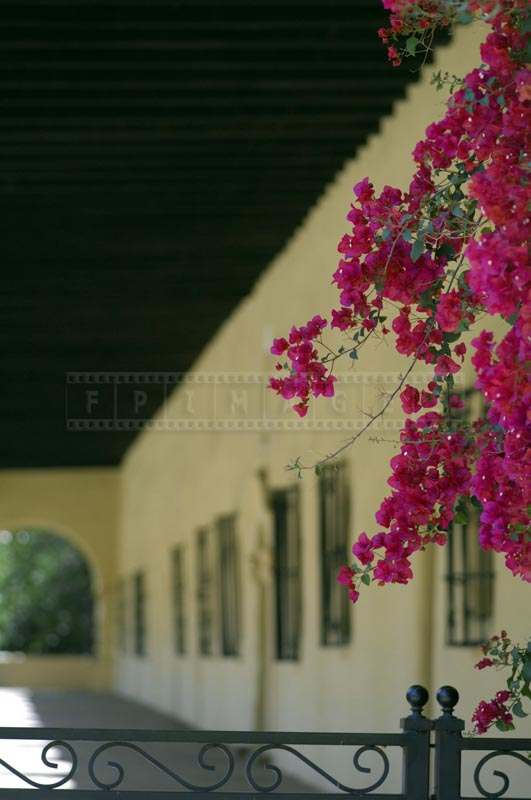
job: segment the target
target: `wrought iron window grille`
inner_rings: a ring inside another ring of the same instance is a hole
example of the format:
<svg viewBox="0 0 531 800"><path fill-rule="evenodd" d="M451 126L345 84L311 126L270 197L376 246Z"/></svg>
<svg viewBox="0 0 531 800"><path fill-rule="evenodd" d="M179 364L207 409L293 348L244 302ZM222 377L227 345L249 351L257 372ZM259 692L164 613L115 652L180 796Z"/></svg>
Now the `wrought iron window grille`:
<svg viewBox="0 0 531 800"><path fill-rule="evenodd" d="M120 653L125 654L127 651L127 585L123 578L117 581L115 592L115 626L117 647Z"/></svg>
<svg viewBox="0 0 531 800"><path fill-rule="evenodd" d="M333 797L355 796L361 800L470 800L476 797L516 800L517 795L510 795L514 776L511 764L525 773L531 768L531 739L500 737L474 738L463 736L464 722L453 715L460 695L450 686L442 687L436 695L442 713L434 720L424 717L423 710L430 696L422 686L412 686L406 694L411 711L401 722L401 733L336 733L167 730L114 730L55 728L0 728L0 765L20 786L0 789L0 800L28 799L51 800L57 790L66 790L72 800L150 800L158 796L173 800L219 798L223 800L250 800L272 796L286 800L328 800ZM6 754L13 742L42 743L41 760L46 768L56 771L60 763L64 774L60 775L27 774ZM341 749L353 765L348 778L339 778L318 762L330 748ZM326 792L308 785L308 791L290 790L290 765L297 766L300 773L320 780L320 786L330 787ZM128 772L134 759L142 765L142 789L137 788L138 773ZM387 792L388 780L400 780L401 791ZM475 796L463 795L464 778L474 786ZM393 748L402 752L401 767L388 755ZM174 758L166 752L174 745L181 745L181 757ZM306 746L318 746L319 759L308 757ZM477 752L478 758L472 767L462 756ZM164 761L154 749L161 745L166 749ZM196 765L189 749L196 745ZM283 762L273 760L281 753Z"/></svg>
<svg viewBox="0 0 531 800"><path fill-rule="evenodd" d="M280 660L297 660L299 656L302 616L301 546L300 523L300 493L298 485L284 489L273 490L270 494L270 505L273 517L274 565L275 643L276 658Z"/></svg>
<svg viewBox="0 0 531 800"><path fill-rule="evenodd" d="M185 554L184 545L181 544L175 547L172 552L172 585L174 628L174 650L177 655L184 655L186 652L186 620L185 597Z"/></svg>
<svg viewBox="0 0 531 800"><path fill-rule="evenodd" d="M210 528L204 527L197 530L197 598L198 620L198 652L204 656L212 655L214 651L214 637L213 633L214 625L213 569L212 549L211 536L212 532Z"/></svg>
<svg viewBox="0 0 531 800"><path fill-rule="evenodd" d="M240 574L240 558L237 532L236 515L230 514L219 518L217 522L218 544L220 619L220 646L221 654L225 656L239 656L240 641L241 597Z"/></svg>
<svg viewBox="0 0 531 800"><path fill-rule="evenodd" d="M324 646L349 644L351 637L351 608L347 593L337 581L337 574L340 567L348 561L348 535L350 528L350 488L346 463L327 465L322 468L318 478L318 486L321 564L321 642Z"/></svg>
<svg viewBox="0 0 531 800"><path fill-rule="evenodd" d="M446 550L447 566L446 570L447 608L446 640L448 645L459 647L478 646L485 642L488 637L494 610L494 587L495 579L493 553L480 548L478 537L480 509L471 503L467 503L466 521L462 523L456 522L452 523L448 531L448 544ZM454 413L457 426L461 421L469 423L472 419L483 415L485 410L481 394L472 388L459 393L465 404L462 410Z"/></svg>
<svg viewBox="0 0 531 800"><path fill-rule="evenodd" d="M146 609L145 572L138 572L133 576L134 618L134 651L137 656L141 657L146 654Z"/></svg>

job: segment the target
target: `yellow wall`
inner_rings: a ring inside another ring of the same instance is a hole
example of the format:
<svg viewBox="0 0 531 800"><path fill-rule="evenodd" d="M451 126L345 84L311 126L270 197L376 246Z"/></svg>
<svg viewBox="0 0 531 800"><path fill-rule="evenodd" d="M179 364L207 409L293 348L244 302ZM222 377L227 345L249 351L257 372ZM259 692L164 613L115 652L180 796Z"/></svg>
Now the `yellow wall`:
<svg viewBox="0 0 531 800"><path fill-rule="evenodd" d="M54 469L1 471L0 476L0 529L14 530L26 527L40 528L63 536L82 551L92 567L96 605L96 646L94 656L73 657L53 656L3 657L0 663L0 685L102 688L109 686L111 674L112 626L111 606L116 566L116 548L119 490L119 470L98 468L94 469Z"/></svg>
<svg viewBox="0 0 531 800"><path fill-rule="evenodd" d="M284 466L297 455L311 462L341 443L347 434L332 427L341 414L326 400L316 405L316 418L295 428L295 417L262 393L260 382L245 385L250 408L262 401L278 416L279 428L238 430L229 425L246 414L229 403L232 373L247 373L247 379L271 371L270 340L337 303L330 277L335 268L337 239L349 228L344 218L352 200L352 185L367 174L380 188L385 182L406 187L413 169L409 153L427 125L443 112L444 98L430 84L431 67L353 161L348 162L255 287L206 348L191 371L198 376L217 377L218 407L226 408L225 428L217 431L169 429L164 420L186 417L191 421L205 416L198 409L212 399L213 383L191 383L174 393L156 419L163 430L148 430L135 441L120 470L53 470L3 473L0 480L0 527L39 525L69 536L87 552L99 578L101 641L94 671L81 664L75 671L83 685L106 686L113 648L115 690L201 727L222 728L394 730L405 710L404 691L417 681L433 688L451 682L467 695L459 711L468 717L473 703L498 687L497 677L473 672L478 650L449 648L445 644L444 554L436 551L415 557L416 579L410 586L366 589L358 606L352 609L353 633L349 647L323 647L319 640L320 603L316 479L308 472L301 483L303 548L303 635L300 661L292 663L274 660L271 555L272 524L259 474L265 474L271 489L297 480ZM243 571L242 643L239 657L197 656L196 537L198 527L212 524L219 515L236 512ZM377 426L346 454L352 489L352 538L362 530L374 531L373 514L385 492L389 458L396 449L397 408L387 415L388 425ZM348 416L361 424L381 388L391 387L403 365L389 344L365 348L357 365L348 372ZM494 630L504 624L526 637L526 586L510 577L498 559ZM170 551L178 543L185 544L187 655L174 655ZM0 683L46 682L66 686L71 675L64 662L38 661L23 668L0 663ZM477 62L478 32L464 29L438 54L437 68L461 74ZM141 658L132 654L132 575L141 570L146 572L147 654ZM126 581L128 608L126 653L120 653L112 634L109 613L111 593L118 579ZM191 395L196 415L188 409ZM117 514L120 534L115 539Z"/></svg>
<svg viewBox="0 0 531 800"><path fill-rule="evenodd" d="M325 729L394 729L404 708L403 692L413 681L432 686L452 681L468 690L466 710L484 691L471 667L479 653L444 647L441 560L432 552L415 558L416 579L410 586L367 590L354 611L352 644L345 648L322 647L319 642L319 601L316 480L309 472L302 482L303 512L304 631L301 659L294 664L272 660L271 575L270 571L271 523L256 473L264 469L273 488L296 479L284 466L298 454L311 461L345 439L345 432L303 430L297 431L150 431L138 438L123 464L123 499L118 572L127 579L138 569L146 569L148 585L148 656L139 659L129 653L116 659L115 688L201 726ZM380 188L385 182L406 187L413 169L409 153L427 125L443 112L444 96L429 85L430 68L354 161L348 163L255 287L204 351L192 370L199 375L271 371L272 361L267 352L272 335L284 335L292 323L300 323L338 303L329 279L336 265L336 243L348 226L344 219L351 201L353 184L368 174ZM220 514L236 511L238 515L244 574L244 634L240 658L197 657L195 586L195 537L198 526L208 525ZM395 444L373 443L367 435L347 455L353 490L352 533L374 529L373 514L386 490L387 465ZM179 658L173 654L170 567L170 550L179 541L186 544L187 582L188 655ZM385 344L363 351L355 370L363 382L351 388L352 415L363 419L358 407L367 408L375 377L393 374L405 366ZM499 570L496 619L509 621L525 635L524 587ZM478 61L478 31L459 31L450 47L440 51L436 67L461 74ZM269 585L265 659L260 644L259 595L255 565L257 558L263 562L260 574ZM182 417L188 390L204 398L206 390L188 386L172 395L158 420ZM329 403L318 405L318 415L331 416ZM392 440L394 425L379 435ZM260 535L265 536L266 547L260 547Z"/></svg>

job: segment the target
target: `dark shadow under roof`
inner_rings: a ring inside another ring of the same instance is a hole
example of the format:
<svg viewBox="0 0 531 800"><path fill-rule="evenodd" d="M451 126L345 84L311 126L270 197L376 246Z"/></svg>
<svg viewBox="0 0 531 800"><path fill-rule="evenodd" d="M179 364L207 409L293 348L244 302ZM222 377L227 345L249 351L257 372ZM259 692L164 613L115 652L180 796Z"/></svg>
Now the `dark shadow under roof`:
<svg viewBox="0 0 531 800"><path fill-rule="evenodd" d="M0 404L0 468L117 464L135 433L71 433L65 427L65 373L74 370L186 370L280 248L345 160L352 157L415 76L410 66L392 69L375 32L387 20L379 0L6 0L2 5L0 97L0 144L4 265L1 317L4 378Z"/></svg>

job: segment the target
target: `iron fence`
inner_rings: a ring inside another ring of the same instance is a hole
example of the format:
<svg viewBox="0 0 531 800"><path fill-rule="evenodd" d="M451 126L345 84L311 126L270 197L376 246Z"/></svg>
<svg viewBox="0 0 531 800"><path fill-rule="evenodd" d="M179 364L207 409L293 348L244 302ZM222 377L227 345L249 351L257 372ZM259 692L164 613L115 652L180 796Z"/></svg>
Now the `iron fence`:
<svg viewBox="0 0 531 800"><path fill-rule="evenodd" d="M278 800L321 800L348 795L367 800L469 800L473 797L499 798L521 800L522 794L511 796L511 775L494 767L493 760L502 757L513 759L526 768L530 767L531 739L502 737L482 739L463 736L464 723L453 714L459 695L453 687L444 687L436 694L442 713L435 721L424 717L423 710L428 700L428 691L420 686L412 686L406 696L411 708L410 714L401 721L401 733L319 733L170 730L109 730L66 728L0 728L0 767L19 787L0 788L0 800L56 798L56 790L68 791L71 800L152 800L156 797L178 800L216 798L227 800L247 800L272 795ZM56 769L56 779L28 772L5 757L9 743L41 746L40 760L51 776ZM308 748L317 748L321 759L330 748L348 748L353 767L349 780L340 779L308 755ZM468 751L485 752L475 766L471 779L476 796L462 795L463 754ZM290 777L294 765L298 765L297 774L316 779L304 788ZM399 778L402 789L393 793L385 792L386 784ZM388 756L393 747L401 752L401 766ZM165 748L165 756L155 755L152 745ZM57 776L59 764L64 763L63 774ZM531 799L531 771L527 798ZM136 765L129 776L128 770L136 760ZM400 775L393 775L395 765Z"/></svg>

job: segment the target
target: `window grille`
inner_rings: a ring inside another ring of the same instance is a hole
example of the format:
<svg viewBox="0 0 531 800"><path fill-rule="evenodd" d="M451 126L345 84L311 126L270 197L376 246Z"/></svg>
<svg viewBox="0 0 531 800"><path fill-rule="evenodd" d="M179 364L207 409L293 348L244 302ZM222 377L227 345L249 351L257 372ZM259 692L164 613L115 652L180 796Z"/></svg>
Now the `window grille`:
<svg viewBox="0 0 531 800"><path fill-rule="evenodd" d="M477 646L488 639L493 613L494 583L493 552L481 549L478 539L480 509L469 502L466 506L466 522L453 522L448 531L447 558L447 644L454 646ZM457 423L461 421L468 422L484 414L483 398L478 391L471 389L460 393L466 406L457 415L453 412Z"/></svg>
<svg viewBox="0 0 531 800"><path fill-rule="evenodd" d="M350 519L350 490L346 467L343 463L323 466L318 479L318 488L320 519L321 571L321 598L322 606L321 629L321 641L323 645L344 645L350 641L351 629L350 603L346 589L337 582L337 574L340 566L348 562L348 542Z"/></svg>
<svg viewBox="0 0 531 800"><path fill-rule="evenodd" d="M137 572L133 578L134 600L134 647L136 655L141 656L145 655L146 650L145 643L146 636L145 603L145 576L143 572Z"/></svg>
<svg viewBox="0 0 531 800"><path fill-rule="evenodd" d="M488 640L493 611L494 577L492 551L486 551L481 548L478 541L479 511L473 506L469 506L467 523L461 524L453 523L448 530L447 556L448 564L447 578L448 608L447 640L449 645L458 646L476 646Z"/></svg>
<svg viewBox="0 0 531 800"><path fill-rule="evenodd" d="M198 618L198 647L200 655L211 655L213 651L213 578L211 552L211 531L207 528L200 528L197 533L197 596Z"/></svg>
<svg viewBox="0 0 531 800"><path fill-rule="evenodd" d="M274 563L275 587L276 656L279 659L296 660L299 656L302 605L301 592L301 552L300 529L300 492L297 486L282 490L276 490L271 493L271 504L274 521Z"/></svg>
<svg viewBox="0 0 531 800"><path fill-rule="evenodd" d="M236 530L236 519L234 515L230 515L219 518L217 523L219 563L219 579L221 622L221 654L228 656L234 656L239 654L240 634L240 583L239 554Z"/></svg>
<svg viewBox="0 0 531 800"><path fill-rule="evenodd" d="M173 600L174 626L174 646L176 654L181 655L185 654L186 650L185 611L185 572L184 549L184 545L180 545L174 548L172 555L172 578Z"/></svg>
<svg viewBox="0 0 531 800"><path fill-rule="evenodd" d="M117 584L116 589L116 637L119 651L123 654L127 651L127 600L126 593L127 587L124 580L120 579Z"/></svg>

